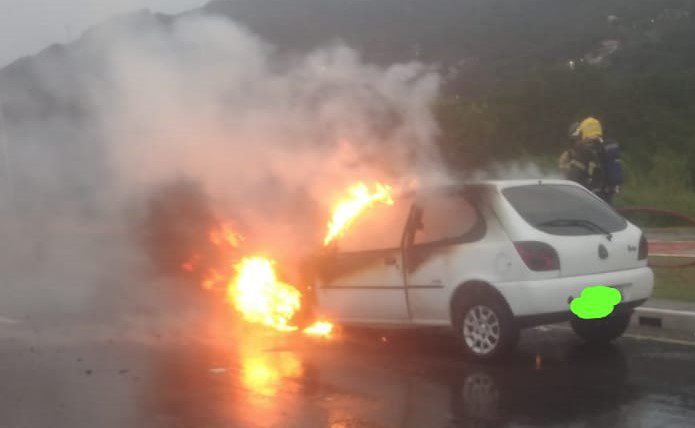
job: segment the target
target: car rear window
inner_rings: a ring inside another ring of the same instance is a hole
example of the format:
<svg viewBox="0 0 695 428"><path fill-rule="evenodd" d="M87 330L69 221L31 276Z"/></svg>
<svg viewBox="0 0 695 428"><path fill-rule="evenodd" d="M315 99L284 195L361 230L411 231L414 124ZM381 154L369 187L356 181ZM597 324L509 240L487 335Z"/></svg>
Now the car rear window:
<svg viewBox="0 0 695 428"><path fill-rule="evenodd" d="M513 187L502 190L503 194L520 215L530 224L538 229L551 234L568 236L587 235L617 232L626 228L627 222L608 205L581 187L569 185L559 185L539 184Z"/></svg>

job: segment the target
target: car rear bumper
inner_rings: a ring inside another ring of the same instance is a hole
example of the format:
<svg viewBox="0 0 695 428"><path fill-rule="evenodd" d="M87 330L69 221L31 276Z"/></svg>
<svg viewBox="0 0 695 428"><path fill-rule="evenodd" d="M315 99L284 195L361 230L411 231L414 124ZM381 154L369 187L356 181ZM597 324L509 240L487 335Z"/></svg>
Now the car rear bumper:
<svg viewBox="0 0 695 428"><path fill-rule="evenodd" d="M523 328L569 321L574 316L571 311L564 311L562 312L548 313L533 315L516 316L515 318L519 326ZM642 299L634 301L619 304L615 308L613 314L628 311L630 311L646 302L647 299Z"/></svg>
<svg viewBox="0 0 695 428"><path fill-rule="evenodd" d="M568 319L570 314L569 304L572 299L579 297L586 287L600 285L614 287L620 289L623 298L619 307L633 308L643 303L652 295L654 279L651 269L647 267L642 268L588 275L541 280L499 283L495 285L507 301L514 316L518 318L537 316L546 316L550 319L557 318L559 314L565 314Z"/></svg>

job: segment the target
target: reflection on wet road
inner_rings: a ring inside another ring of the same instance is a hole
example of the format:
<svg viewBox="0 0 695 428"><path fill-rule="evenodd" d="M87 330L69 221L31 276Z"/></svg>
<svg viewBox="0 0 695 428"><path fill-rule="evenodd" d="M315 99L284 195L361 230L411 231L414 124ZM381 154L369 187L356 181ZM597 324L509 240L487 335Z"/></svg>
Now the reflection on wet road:
<svg viewBox="0 0 695 428"><path fill-rule="evenodd" d="M18 326L4 326L0 338L0 427L326 427L337 428L368 427L634 427L691 426L695 416L695 346L625 338L609 348L594 350L582 346L569 331L558 328L527 331L517 352L508 362L481 366L462 360L455 344L444 334L425 332L388 333L369 331L348 331L329 341L239 327L237 332L200 328L198 335L157 334L123 336L72 330L12 333Z"/></svg>

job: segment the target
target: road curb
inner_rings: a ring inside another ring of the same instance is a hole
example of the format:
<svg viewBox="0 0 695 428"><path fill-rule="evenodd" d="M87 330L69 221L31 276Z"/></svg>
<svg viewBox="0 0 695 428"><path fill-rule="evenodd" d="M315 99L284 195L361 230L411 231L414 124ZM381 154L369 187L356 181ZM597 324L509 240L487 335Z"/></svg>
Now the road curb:
<svg viewBox="0 0 695 428"><path fill-rule="evenodd" d="M631 325L636 326L647 326L679 331L695 331L695 312L691 311L648 307L637 307L634 312L631 321Z"/></svg>

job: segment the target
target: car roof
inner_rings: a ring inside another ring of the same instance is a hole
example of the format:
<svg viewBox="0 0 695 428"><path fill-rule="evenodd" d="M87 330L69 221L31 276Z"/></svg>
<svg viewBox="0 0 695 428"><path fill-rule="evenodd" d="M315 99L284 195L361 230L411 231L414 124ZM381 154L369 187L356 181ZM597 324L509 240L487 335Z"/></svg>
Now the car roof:
<svg viewBox="0 0 695 428"><path fill-rule="evenodd" d="M485 184L492 185L500 189L512 187L531 185L541 185L545 184L552 185L566 185L579 186L577 183L569 180L559 179L546 179L540 178L538 179L519 179L497 180L487 180L476 182L464 183L467 184Z"/></svg>
<svg viewBox="0 0 695 428"><path fill-rule="evenodd" d="M405 192L402 196L415 194L419 195L423 195L446 192L453 192L476 187L493 187L499 190L514 187L533 185L563 185L580 186L575 182L562 179L509 179L505 180L482 180L466 181L454 184L424 187L411 192Z"/></svg>

